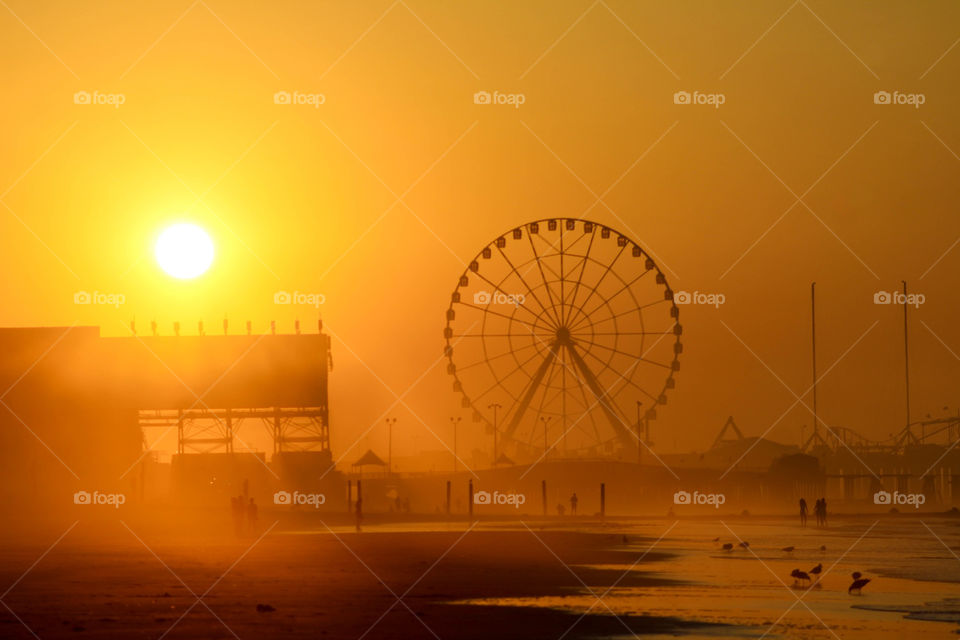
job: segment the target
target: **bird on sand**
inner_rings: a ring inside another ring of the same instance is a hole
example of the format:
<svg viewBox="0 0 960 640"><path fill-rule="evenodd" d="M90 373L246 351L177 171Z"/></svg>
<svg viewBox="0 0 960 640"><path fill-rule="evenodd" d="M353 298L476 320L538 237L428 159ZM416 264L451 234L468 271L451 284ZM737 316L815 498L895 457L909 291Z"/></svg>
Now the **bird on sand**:
<svg viewBox="0 0 960 640"><path fill-rule="evenodd" d="M719 541L719 537L715 537L712 541L714 542L718 542Z"/></svg>
<svg viewBox="0 0 960 640"><path fill-rule="evenodd" d="M809 582L811 579L809 575L805 572L803 572L798 569L794 569L791 573L791 577L795 578L795 582L801 580L805 580Z"/></svg>
<svg viewBox="0 0 960 640"><path fill-rule="evenodd" d="M782 547L781 551L788 553L794 552L795 548L794 546L788 546L783 548Z"/></svg>
<svg viewBox="0 0 960 640"><path fill-rule="evenodd" d="M852 594L855 590L858 594L862 594L862 588L868 584L872 580L864 578L858 578L860 579L855 579L848 589L848 594Z"/></svg>
<svg viewBox="0 0 960 640"><path fill-rule="evenodd" d="M827 548L826 545L821 545L819 549L822 552L826 551Z"/></svg>
<svg viewBox="0 0 960 640"><path fill-rule="evenodd" d="M813 576L817 578L819 578L819 576L822 571L822 563L818 563L815 567L811 569L809 573Z"/></svg>
<svg viewBox="0 0 960 640"><path fill-rule="evenodd" d="M855 581L860 579L862 575L860 571L856 571L851 574L853 579Z"/></svg>
<svg viewBox="0 0 960 640"><path fill-rule="evenodd" d="M722 549L726 551L730 551L734 548L732 543L725 543L722 545Z"/></svg>
<svg viewBox="0 0 960 640"><path fill-rule="evenodd" d="M745 541L739 543L739 546L745 549L746 549L749 547L750 543Z"/></svg>

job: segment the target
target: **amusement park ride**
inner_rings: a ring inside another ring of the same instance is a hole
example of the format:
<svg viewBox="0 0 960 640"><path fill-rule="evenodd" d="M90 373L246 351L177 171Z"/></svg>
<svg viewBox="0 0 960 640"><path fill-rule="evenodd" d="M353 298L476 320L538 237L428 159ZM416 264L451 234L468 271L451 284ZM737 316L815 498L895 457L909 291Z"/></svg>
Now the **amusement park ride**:
<svg viewBox="0 0 960 640"><path fill-rule="evenodd" d="M599 223L578 219L561 218L533 221L508 231L483 247L459 278L446 313L445 350L454 390L461 395L462 407L472 409L474 422L486 422L505 451L520 463L551 457L637 460L647 447L645 428L656 416L657 406L667 404L667 390L674 388L682 349L679 311L665 276L648 252L624 234Z"/></svg>

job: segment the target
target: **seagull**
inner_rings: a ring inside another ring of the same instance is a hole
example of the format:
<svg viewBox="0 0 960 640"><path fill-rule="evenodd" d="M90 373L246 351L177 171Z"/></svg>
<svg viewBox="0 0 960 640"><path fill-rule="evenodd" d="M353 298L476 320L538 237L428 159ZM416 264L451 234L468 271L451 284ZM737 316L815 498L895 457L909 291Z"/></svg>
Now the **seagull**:
<svg viewBox="0 0 960 640"><path fill-rule="evenodd" d="M805 580L809 582L811 579L809 575L805 572L803 572L798 569L794 569L791 573L791 577L795 578L795 582L798 580Z"/></svg>
<svg viewBox="0 0 960 640"><path fill-rule="evenodd" d="M749 547L750 543L745 541L739 543L739 546L745 549L746 549Z"/></svg>
<svg viewBox="0 0 960 640"><path fill-rule="evenodd" d="M734 548L732 543L725 543L722 545L722 549L726 551L730 551Z"/></svg>
<svg viewBox="0 0 960 640"><path fill-rule="evenodd" d="M826 549L827 549L825 545L821 545L819 549L822 552L826 551Z"/></svg>
<svg viewBox="0 0 960 640"><path fill-rule="evenodd" d="M788 553L794 552L795 548L794 546L788 546L783 548L782 547L781 551Z"/></svg>
<svg viewBox="0 0 960 640"><path fill-rule="evenodd" d="M718 542L720 538L719 537L715 537L712 541L714 542Z"/></svg>
<svg viewBox="0 0 960 640"><path fill-rule="evenodd" d="M851 574L853 579L855 581L860 579L862 575L860 571L856 571Z"/></svg>
<svg viewBox="0 0 960 640"><path fill-rule="evenodd" d="M864 578L855 579L848 589L848 594L852 594L855 590L858 594L862 594L862 588L868 584L872 580Z"/></svg>

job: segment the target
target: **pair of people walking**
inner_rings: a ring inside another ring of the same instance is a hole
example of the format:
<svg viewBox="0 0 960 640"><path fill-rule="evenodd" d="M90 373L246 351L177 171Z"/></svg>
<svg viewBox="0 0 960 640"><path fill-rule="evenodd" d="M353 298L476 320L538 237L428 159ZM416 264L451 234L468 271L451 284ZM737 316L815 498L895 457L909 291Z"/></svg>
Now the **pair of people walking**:
<svg viewBox="0 0 960 640"><path fill-rule="evenodd" d="M827 526L827 507L825 498L815 500L814 513L818 527L823 527ZM801 526L806 527L808 507L804 497L799 500Z"/></svg>

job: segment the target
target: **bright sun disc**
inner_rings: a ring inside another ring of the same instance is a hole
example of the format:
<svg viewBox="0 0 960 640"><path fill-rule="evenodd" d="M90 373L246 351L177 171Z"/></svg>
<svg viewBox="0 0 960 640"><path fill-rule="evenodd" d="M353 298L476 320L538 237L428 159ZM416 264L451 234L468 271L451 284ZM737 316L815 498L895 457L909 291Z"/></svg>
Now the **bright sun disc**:
<svg viewBox="0 0 960 640"><path fill-rule="evenodd" d="M212 263L214 255L214 246L209 236L201 227L188 223L180 223L169 227L162 232L157 241L155 248L155 256L160 267L168 274L179 279L192 279L205 273Z"/></svg>

